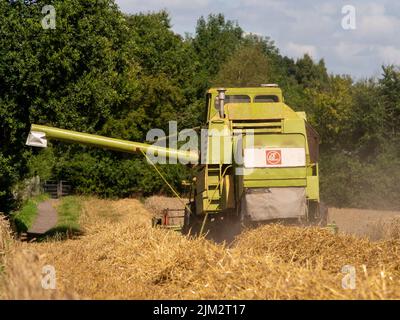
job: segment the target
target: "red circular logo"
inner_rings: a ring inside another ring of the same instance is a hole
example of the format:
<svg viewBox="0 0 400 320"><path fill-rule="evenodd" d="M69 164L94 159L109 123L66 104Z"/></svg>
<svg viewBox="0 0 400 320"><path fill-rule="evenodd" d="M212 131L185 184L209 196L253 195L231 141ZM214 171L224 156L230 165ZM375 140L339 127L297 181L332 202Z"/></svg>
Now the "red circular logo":
<svg viewBox="0 0 400 320"><path fill-rule="evenodd" d="M267 165L280 165L282 160L280 159L282 159L281 155L281 151L279 150L269 150L267 151L266 152L266 159Z"/></svg>

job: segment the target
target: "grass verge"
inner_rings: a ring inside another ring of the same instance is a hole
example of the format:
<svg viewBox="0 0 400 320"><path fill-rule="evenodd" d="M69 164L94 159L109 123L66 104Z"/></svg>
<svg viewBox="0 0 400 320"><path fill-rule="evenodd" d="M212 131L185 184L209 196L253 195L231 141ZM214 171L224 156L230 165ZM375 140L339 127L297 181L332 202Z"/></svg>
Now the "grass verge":
<svg viewBox="0 0 400 320"><path fill-rule="evenodd" d="M80 234L82 233L81 228L79 222L82 210L82 198L78 196L68 196L60 199L60 202L57 207L58 219L57 225L45 234L46 237L55 237L61 239L68 238L74 235Z"/></svg>
<svg viewBox="0 0 400 320"><path fill-rule="evenodd" d="M14 212L12 215L12 219L15 225L17 232L21 233L22 232L26 232L32 225L38 213L38 209L37 207L39 203L48 199L50 197L46 194L42 194L35 197L28 199L24 204L19 211Z"/></svg>

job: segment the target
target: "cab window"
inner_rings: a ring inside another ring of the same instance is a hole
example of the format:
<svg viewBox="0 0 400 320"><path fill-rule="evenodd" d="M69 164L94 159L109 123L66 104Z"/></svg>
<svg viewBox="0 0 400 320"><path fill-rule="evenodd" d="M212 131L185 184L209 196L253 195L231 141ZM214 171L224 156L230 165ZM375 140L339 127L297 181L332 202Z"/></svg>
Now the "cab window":
<svg viewBox="0 0 400 320"><path fill-rule="evenodd" d="M278 96L274 95L259 95L254 98L254 103L268 103L279 102L279 100Z"/></svg>
<svg viewBox="0 0 400 320"><path fill-rule="evenodd" d="M251 101L250 97L246 95L226 95L225 99L225 103L250 103Z"/></svg>

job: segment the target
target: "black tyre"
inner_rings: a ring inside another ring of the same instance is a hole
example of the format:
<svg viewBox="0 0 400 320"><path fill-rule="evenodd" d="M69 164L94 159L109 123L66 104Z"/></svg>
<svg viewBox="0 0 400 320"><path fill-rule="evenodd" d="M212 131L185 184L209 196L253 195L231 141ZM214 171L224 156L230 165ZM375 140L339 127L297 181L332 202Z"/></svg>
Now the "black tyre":
<svg viewBox="0 0 400 320"><path fill-rule="evenodd" d="M328 208L325 204L325 203L321 201L319 204L319 222L318 224L323 227L327 226L328 218Z"/></svg>

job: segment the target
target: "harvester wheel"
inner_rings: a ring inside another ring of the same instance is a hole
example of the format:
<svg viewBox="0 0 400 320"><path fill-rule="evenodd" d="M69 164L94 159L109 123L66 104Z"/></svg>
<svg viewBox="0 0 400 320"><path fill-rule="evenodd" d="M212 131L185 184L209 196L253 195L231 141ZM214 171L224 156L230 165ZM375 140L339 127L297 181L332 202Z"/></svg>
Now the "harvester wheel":
<svg viewBox="0 0 400 320"><path fill-rule="evenodd" d="M314 202L314 201L309 203L308 208L308 213L307 220L305 224L308 225L320 226L323 227L327 225L328 212L327 207L323 202Z"/></svg>
<svg viewBox="0 0 400 320"><path fill-rule="evenodd" d="M320 202L319 205L319 220L318 225L322 227L324 227L327 225L328 217L328 208L325 204L324 202Z"/></svg>

